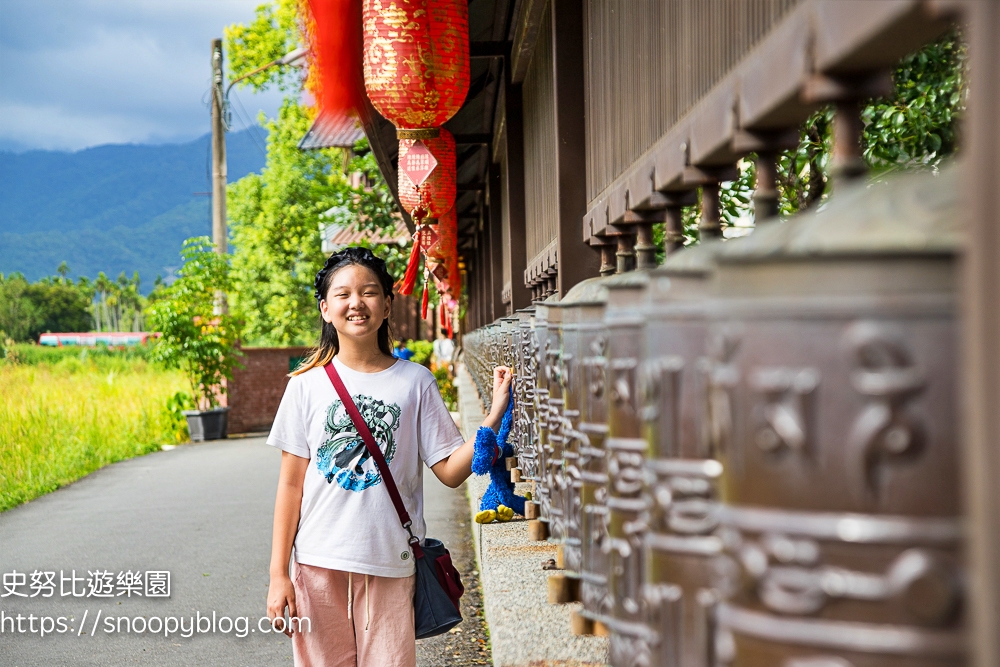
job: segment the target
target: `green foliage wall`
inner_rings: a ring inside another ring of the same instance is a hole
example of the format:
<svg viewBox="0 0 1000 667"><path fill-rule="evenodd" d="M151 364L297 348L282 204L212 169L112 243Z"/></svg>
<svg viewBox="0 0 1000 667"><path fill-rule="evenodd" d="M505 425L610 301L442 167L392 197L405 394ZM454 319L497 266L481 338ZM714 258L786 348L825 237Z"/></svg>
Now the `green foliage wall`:
<svg viewBox="0 0 1000 667"><path fill-rule="evenodd" d="M893 72L894 92L891 97L871 100L863 106L862 115L865 127L862 139L863 157L875 175L902 169L933 169L959 150L958 127L967 92L965 75L966 49L961 33L956 29L901 60ZM780 154L778 174L779 207L781 216L789 216L822 202L830 191L828 168L832 138L833 106L819 109L803 123L798 147ZM739 180L722 184L720 204L724 228L748 223L753 219L752 193L755 180L754 155L740 162ZM684 232L687 243L697 242L700 207L694 206L684 211ZM662 247L663 229L660 224L654 230L654 240Z"/></svg>

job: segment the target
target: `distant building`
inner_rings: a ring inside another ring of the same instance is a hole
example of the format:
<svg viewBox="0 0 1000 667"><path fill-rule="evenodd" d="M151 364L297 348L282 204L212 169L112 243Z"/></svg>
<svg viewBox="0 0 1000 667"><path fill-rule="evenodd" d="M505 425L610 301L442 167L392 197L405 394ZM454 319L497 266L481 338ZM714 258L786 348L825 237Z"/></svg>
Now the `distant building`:
<svg viewBox="0 0 1000 667"><path fill-rule="evenodd" d="M101 344L109 346L127 346L146 343L151 339L159 335L151 332L89 332L85 333L50 333L40 334L39 345L60 347L64 346L94 346Z"/></svg>
<svg viewBox="0 0 1000 667"><path fill-rule="evenodd" d="M405 246L410 242L411 235L401 217L397 217L394 229L387 233L377 233L369 230L359 231L355 224L345 226L334 224L321 225L322 249L323 253L332 253L349 246L356 245L362 241L374 245L396 245ZM332 210L323 215L331 214Z"/></svg>

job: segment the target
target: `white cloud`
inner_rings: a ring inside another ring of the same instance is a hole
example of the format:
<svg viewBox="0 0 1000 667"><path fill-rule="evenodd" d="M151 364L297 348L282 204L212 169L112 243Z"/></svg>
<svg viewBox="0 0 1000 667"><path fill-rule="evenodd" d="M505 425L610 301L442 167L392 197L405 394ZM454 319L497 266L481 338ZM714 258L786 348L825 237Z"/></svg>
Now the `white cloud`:
<svg viewBox="0 0 1000 667"><path fill-rule="evenodd" d="M208 94L210 78L210 44L213 37L221 37L224 25L252 20L254 8L261 0L5 0L0 3L0 142L27 148L74 149L110 142L158 142L187 140L209 132ZM260 108L273 115L282 96L276 91L255 95L243 90L239 97L253 117Z"/></svg>

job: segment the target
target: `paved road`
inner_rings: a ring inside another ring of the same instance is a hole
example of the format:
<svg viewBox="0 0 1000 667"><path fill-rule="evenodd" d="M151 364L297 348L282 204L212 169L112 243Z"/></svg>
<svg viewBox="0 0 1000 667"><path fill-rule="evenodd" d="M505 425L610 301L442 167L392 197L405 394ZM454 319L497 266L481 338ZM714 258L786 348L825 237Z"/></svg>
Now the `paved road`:
<svg viewBox="0 0 1000 667"><path fill-rule="evenodd" d="M0 617L0 665L25 667L39 665L117 666L122 665L201 665L226 666L291 665L290 639L257 630L257 620L265 611L271 523L280 452L264 445L263 438L250 438L186 446L111 465L69 486L0 515L0 573L56 571L56 590L53 598L21 598L11 595L0 598L0 613L7 615L64 616L73 633L48 635L11 633L11 622ZM169 599L72 597L60 595L60 571L66 578L66 593L71 593L73 569L78 577L87 577L87 571L170 571L172 592ZM216 612L216 631L191 635L104 633L108 617L184 617L187 624L197 614L210 616ZM446 489L426 474L429 529L433 535L455 530L457 522L469 517L451 513L460 492ZM236 636L240 626L227 632L222 617L249 617L248 633L242 639ZM102 620L94 630L98 612Z"/></svg>

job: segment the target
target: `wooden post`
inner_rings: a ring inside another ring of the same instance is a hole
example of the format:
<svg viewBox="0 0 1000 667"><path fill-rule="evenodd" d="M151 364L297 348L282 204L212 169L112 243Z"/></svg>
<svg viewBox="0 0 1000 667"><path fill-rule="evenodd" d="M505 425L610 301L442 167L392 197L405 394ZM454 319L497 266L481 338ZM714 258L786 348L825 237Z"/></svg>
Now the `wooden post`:
<svg viewBox="0 0 1000 667"><path fill-rule="evenodd" d="M719 181L713 180L702 185L702 213L699 228L701 240L706 240L710 238L721 238L723 234L721 225L720 202L720 186Z"/></svg>
<svg viewBox="0 0 1000 667"><path fill-rule="evenodd" d="M212 44L212 68L213 76L211 108L212 148L212 234L217 253L223 254L227 253L227 223L226 200L227 168L223 99L224 84L223 75L223 56L221 39L213 39Z"/></svg>
<svg viewBox="0 0 1000 667"><path fill-rule="evenodd" d="M756 130L738 130L732 142L732 151L737 154L756 153L756 182L753 197L755 222L764 222L777 217L779 212L779 194L777 188L777 170L780 151L797 148L799 141L799 127L790 127L782 129Z"/></svg>
<svg viewBox="0 0 1000 667"><path fill-rule="evenodd" d="M777 217L779 212L779 194L777 188L777 166L778 154L772 151L761 151L757 153L756 168L756 187L753 195L755 224Z"/></svg>
<svg viewBox="0 0 1000 667"><path fill-rule="evenodd" d="M609 243L605 243L599 246L601 262L599 270L600 275L606 277L614 274L616 270L616 261L615 259L616 245Z"/></svg>
<svg viewBox="0 0 1000 667"><path fill-rule="evenodd" d="M684 246L683 224L683 208L697 204L697 192L694 190L662 192L665 221L664 239L665 251L667 255L680 249Z"/></svg>
<svg viewBox="0 0 1000 667"><path fill-rule="evenodd" d="M502 295L504 282L503 273L503 263L507 251L503 246L503 238L502 221L504 203L500 195L501 185L500 165L491 163L488 172L490 194L490 214L488 220L490 236L490 265L491 281L490 300L492 304L491 322L507 314L506 307L503 303Z"/></svg>
<svg viewBox="0 0 1000 667"><path fill-rule="evenodd" d="M641 270L655 268L656 264L656 247L653 241L653 222L644 221L636 224L637 235L635 248L636 260L636 268Z"/></svg>
<svg viewBox="0 0 1000 667"><path fill-rule="evenodd" d="M666 210L666 223L664 233L665 254L668 255L683 247L684 243L683 228L683 207L678 205L669 205Z"/></svg>
<svg viewBox="0 0 1000 667"><path fill-rule="evenodd" d="M572 286L599 273L599 257L583 239L582 221L586 213L585 143L584 52L583 4L581 0L551 0L555 92L559 216L558 235L558 250L559 266L555 289L563 297Z"/></svg>
<svg viewBox="0 0 1000 667"><path fill-rule="evenodd" d="M527 265L525 221L524 148L522 110L522 94L521 85L511 83L509 62L504 63L504 75L507 83L502 96L504 120L505 154L501 165L506 171L507 199L504 204L507 208L507 216L509 228L509 247L505 249L508 258L511 281L511 312L530 307L532 300L530 288L525 283L523 278Z"/></svg>
<svg viewBox="0 0 1000 667"><path fill-rule="evenodd" d="M1000 556L1000 450L995 439L1000 431L1000 314L997 304L1000 299L1000 127L996 122L1000 115L1000 3L992 2L968 2L971 58L970 102L967 130L965 177L970 206L962 285L963 311L963 444L966 502L968 513L968 558L971 568L967 587L972 630L971 645L975 667L994 667L1000 664Z"/></svg>
<svg viewBox="0 0 1000 667"><path fill-rule="evenodd" d="M620 274L632 271L636 266L636 253L635 249L636 235L636 231L632 225L613 225L617 231L614 235L616 242L616 273Z"/></svg>

